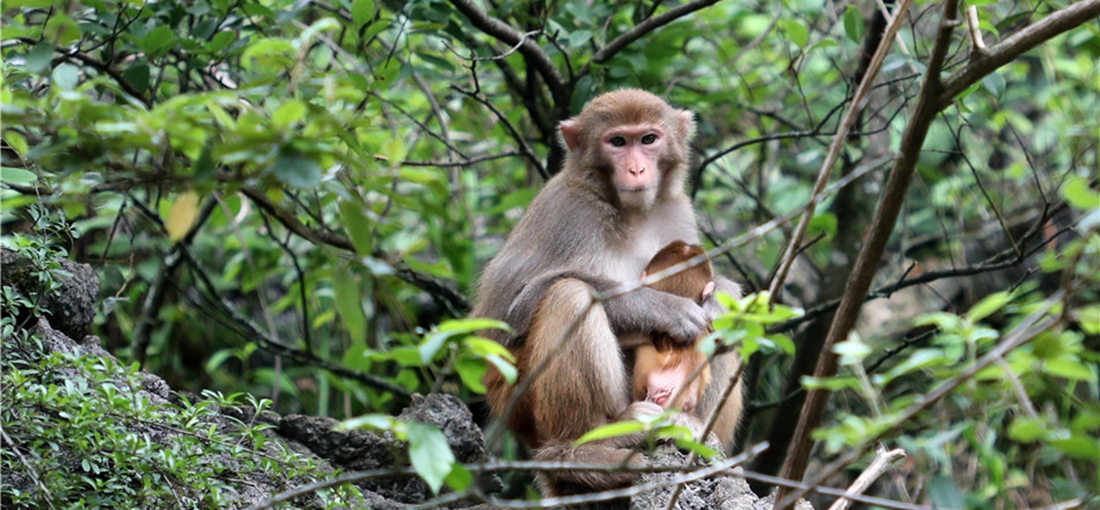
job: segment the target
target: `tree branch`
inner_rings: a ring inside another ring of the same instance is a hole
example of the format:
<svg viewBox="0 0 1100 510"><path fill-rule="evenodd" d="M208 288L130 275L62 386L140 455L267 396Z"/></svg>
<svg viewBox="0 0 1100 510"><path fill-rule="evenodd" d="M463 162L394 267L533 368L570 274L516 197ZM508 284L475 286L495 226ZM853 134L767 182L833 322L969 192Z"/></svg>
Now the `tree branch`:
<svg viewBox="0 0 1100 510"><path fill-rule="evenodd" d="M897 9L892 20L887 26L880 44L874 54L835 135L820 169L812 193L814 197L824 192L830 176L844 144L848 133L859 119L862 109L866 102L865 98L870 91L895 37L902 24L902 20L913 0L905 0ZM799 251L803 238L816 209L813 204L805 209L793 235L787 245L774 279L770 283L769 290L773 301L778 298L789 271Z"/></svg>
<svg viewBox="0 0 1100 510"><path fill-rule="evenodd" d="M295 234L316 244L324 244L351 252L356 251L350 240L343 236L325 231L318 231L304 224L294 215L277 206L263 193L250 187L243 187L239 190L254 203L277 220L286 228ZM424 290L439 300L447 307L448 311L456 316L461 316L470 309L470 304L464 296L445 283L431 276L416 272L403 263L391 264L399 278ZM386 258L379 252L371 255L381 259Z"/></svg>
<svg viewBox="0 0 1100 510"><path fill-rule="evenodd" d="M916 110L902 138L899 157L885 187L865 242L853 267L849 282L820 351L822 353L814 370L814 377L821 378L831 377L837 373L837 357L831 347L848 336L857 319L863 303L863 298L871 284L887 241L894 227L929 127L939 110L933 103L938 89L938 78L948 48L957 13L958 0L947 0L943 8L943 17L929 61L925 82L919 95ZM786 461L780 475L783 479L802 480L814 444L810 433L820 422L831 392L827 390L814 390L809 392L789 447ZM783 510L791 507L794 498L787 497L788 490L781 488L777 492L775 510ZM897 24L904 16L895 15L893 24ZM907 0L899 10L899 14L910 4ZM883 45L888 45L893 38L883 38Z"/></svg>
<svg viewBox="0 0 1100 510"><path fill-rule="evenodd" d="M837 357L831 347L848 336L854 326L890 236L895 226L929 129L937 114L951 102L951 98L979 79L1022 52L1056 35L1091 19L1100 12L1100 0L1087 0L1052 14L990 49L988 57L978 59L948 79L947 85L941 84L940 77L954 30L958 24L958 0L948 0L944 3L942 19L927 66L927 71L914 113L902 137L899 157L884 188L876 213L852 271L847 288L828 332L814 376L820 379L834 376L837 371ZM788 453L788 459L780 476L789 479L802 480L813 444L810 433L820 422L831 392L823 389L810 391ZM795 499L782 489L777 496L776 509L788 509Z"/></svg>
<svg viewBox="0 0 1100 510"><path fill-rule="evenodd" d="M591 58L576 74L574 79L578 79L588 74L591 70L592 63L600 65L610 60L616 54L635 41L659 28L687 15L715 4L721 0L695 0L671 9L658 16L648 18L617 37L595 53Z"/></svg>
<svg viewBox="0 0 1100 510"><path fill-rule="evenodd" d="M972 85L1022 54L1052 38L1100 16L1100 0L1087 0L1074 3L1016 32L980 53L972 56L969 64L943 80L943 86L936 100L939 109L946 108L955 97Z"/></svg>
<svg viewBox="0 0 1100 510"><path fill-rule="evenodd" d="M546 82L557 104L569 104L571 89L564 81L558 69L550 58L535 41L525 36L525 34L502 20L491 16L474 4L472 0L450 0L451 4L469 19L473 25L487 34L511 46L518 47L518 51L528 58Z"/></svg>

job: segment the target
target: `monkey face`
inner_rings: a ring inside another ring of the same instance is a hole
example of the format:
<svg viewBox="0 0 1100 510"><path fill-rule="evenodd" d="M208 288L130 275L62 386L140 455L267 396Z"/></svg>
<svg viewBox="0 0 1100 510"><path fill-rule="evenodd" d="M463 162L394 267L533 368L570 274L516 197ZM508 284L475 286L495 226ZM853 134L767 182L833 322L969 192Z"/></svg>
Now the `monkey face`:
<svg viewBox="0 0 1100 510"><path fill-rule="evenodd" d="M611 180L624 207L640 209L648 209L655 201L660 182L660 168L658 164L661 155L667 150L667 136L660 126L652 124L619 126L605 132L601 138L599 150L602 152L612 171Z"/></svg>

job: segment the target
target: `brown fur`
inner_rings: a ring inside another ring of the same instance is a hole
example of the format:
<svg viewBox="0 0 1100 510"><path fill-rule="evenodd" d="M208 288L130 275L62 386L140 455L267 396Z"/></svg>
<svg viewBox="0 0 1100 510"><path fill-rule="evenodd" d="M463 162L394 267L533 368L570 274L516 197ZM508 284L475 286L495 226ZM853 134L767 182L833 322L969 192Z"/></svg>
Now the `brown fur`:
<svg viewBox="0 0 1100 510"><path fill-rule="evenodd" d="M700 338L689 344L682 344L663 334L654 335L651 344L643 344L636 349L632 393L634 400L651 400L658 389L654 387L653 379L657 377L664 379L676 378L678 382L672 385L671 398L665 403L654 400L665 408L674 408L691 411L702 397L703 391L710 380L710 370L706 355L696 348L697 341L710 332L709 328ZM653 282L649 287L662 291L697 300L700 304L710 295L714 276L710 261L705 261ZM678 239L663 248L651 260L643 275L652 275L706 253L701 245L690 245ZM677 373L688 374L689 380L675 377ZM696 370L700 372L693 378L689 378Z"/></svg>
<svg viewBox="0 0 1100 510"><path fill-rule="evenodd" d="M657 414L662 410L651 402L632 402L630 382L619 341L625 336L662 334L687 344L707 329L714 304L710 302L706 310L690 299L646 287L593 305L591 295L636 279L657 249L679 238L697 244L699 235L691 202L682 189L695 124L689 112L674 109L658 97L639 90L621 90L595 97L578 116L561 123L561 137L568 150L563 171L545 184L498 253L482 273L473 315L506 321L514 330L514 335L497 330L483 332L515 353L520 379L531 376L540 364L545 364L509 415L503 414L514 389L493 369L485 377L490 407L541 460L580 461L616 465L628 458L641 462L631 451L645 439L640 433L573 447L573 441L593 428L640 414ZM558 471L539 476L544 493L552 495L629 486L634 477L627 473ZM724 406L718 430L721 440L729 444L740 406L739 399ZM722 385L710 384L694 413L704 417L716 407ZM711 368L717 381L730 375L738 362L734 355L712 359ZM717 277L718 289L740 295L737 285Z"/></svg>

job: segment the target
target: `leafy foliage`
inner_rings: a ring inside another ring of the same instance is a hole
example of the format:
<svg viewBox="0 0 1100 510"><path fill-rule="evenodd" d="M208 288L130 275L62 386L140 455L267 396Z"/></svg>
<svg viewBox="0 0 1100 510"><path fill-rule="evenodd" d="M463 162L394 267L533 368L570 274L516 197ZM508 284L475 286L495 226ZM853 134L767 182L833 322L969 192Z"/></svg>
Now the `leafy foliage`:
<svg viewBox="0 0 1100 510"><path fill-rule="evenodd" d="M308 482L324 475L309 459L269 441L263 432L267 425L238 422L219 413L219 408L245 404L242 394L227 396L208 391L199 402L182 401L179 406L155 401L143 387L145 376L132 367L121 366L109 358L72 352L49 345L50 340L12 324L20 307L31 307L31 302L6 284L2 294L4 346L0 360L0 424L4 434L0 468L5 474L2 486L3 506L13 508L223 508L239 500L239 481L262 477L266 483L295 484ZM354 488L342 487L298 502L317 508L346 504L357 496ZM54 268L41 264L36 270L48 286L56 284ZM268 407L271 401L246 399L258 414ZM50 252L24 246L20 253Z"/></svg>

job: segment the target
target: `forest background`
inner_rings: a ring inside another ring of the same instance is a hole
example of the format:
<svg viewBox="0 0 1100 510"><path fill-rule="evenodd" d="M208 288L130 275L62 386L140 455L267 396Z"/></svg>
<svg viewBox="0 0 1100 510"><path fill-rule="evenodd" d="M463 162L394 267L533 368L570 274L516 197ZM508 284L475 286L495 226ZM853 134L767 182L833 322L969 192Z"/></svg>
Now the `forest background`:
<svg viewBox="0 0 1100 510"><path fill-rule="evenodd" d="M892 501L949 508L1069 507L1094 502L1100 485L1100 190L1100 1L735 2L384 0L10 1L2 6L3 244L33 261L46 294L58 273L48 258L57 255L90 264L101 282L93 332L119 360L163 377L175 390L263 396L275 411L346 418L397 414L413 392L456 394L485 420L480 378L488 364L507 366L506 355L470 333L482 324L464 321L478 276L543 182L561 168L555 126L603 90L639 86L697 114L698 132L688 188L719 271L789 308L751 307L724 324L721 337L746 357L747 409L737 451L766 440L771 447L745 464L748 471L800 480L809 463L832 478L806 480L840 488L866 464L879 440L909 455L873 492ZM9 356L3 375L4 472L30 467L49 473L48 447L31 447L40 431L16 410L28 400ZM40 303L4 284L2 328L5 340L27 337ZM530 473L509 478L505 494L523 496ZM505 437L495 453L515 459L517 444ZM55 495L80 493L59 479Z"/></svg>

